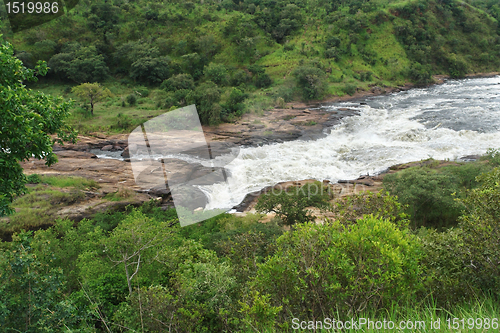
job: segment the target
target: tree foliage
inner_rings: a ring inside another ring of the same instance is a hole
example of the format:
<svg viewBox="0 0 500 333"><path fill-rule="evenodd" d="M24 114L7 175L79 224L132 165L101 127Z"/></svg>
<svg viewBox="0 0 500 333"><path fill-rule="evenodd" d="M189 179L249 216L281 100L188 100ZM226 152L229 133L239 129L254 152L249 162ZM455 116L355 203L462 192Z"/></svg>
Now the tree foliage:
<svg viewBox="0 0 500 333"><path fill-rule="evenodd" d="M72 92L76 94L79 97L88 101L89 101L90 105L91 114L94 115L94 105L98 102L102 101L104 99L112 96L111 92L106 88L102 87L99 83L84 83L72 88Z"/></svg>
<svg viewBox="0 0 500 333"><path fill-rule="evenodd" d="M284 306L277 322L284 322L290 312L296 317L312 320L322 317L324 313L337 313L341 316L349 318L368 309L372 311L410 300L415 296L415 292L420 288L420 271L421 247L417 238L404 230L400 230L389 221L367 216L351 226L343 227L337 223L326 225L307 223L297 226L293 232L286 233L277 240L277 251L265 264L261 265L256 277L251 283L252 289L264 295L270 294L270 306Z"/></svg>
<svg viewBox="0 0 500 333"><path fill-rule="evenodd" d="M9 205L15 195L19 195L25 192L24 184L26 180L19 162L27 160L32 157L46 160L46 165L51 165L58 160L52 150L53 140L51 134L57 134L56 142L75 141L76 135L66 123L65 118L69 116L70 103L65 102L60 98L54 98L45 94L28 89L22 82L37 81L36 75L45 75L48 71L45 63L39 62L34 69L28 69L24 67L21 61L13 56L13 49L10 43L2 41L0 35L0 117L1 121L0 134L0 181L0 216L10 212Z"/></svg>
<svg viewBox="0 0 500 333"><path fill-rule="evenodd" d="M276 194L274 189L269 193L261 195L255 208L259 212L266 212L264 213L274 212L282 221L286 225L292 226L297 223L302 223L315 220L315 218L307 208L312 206L320 208L325 208L328 204L329 196L326 192L322 184L318 182L319 183L307 184L301 187L291 187L287 189L283 189L279 188Z"/></svg>

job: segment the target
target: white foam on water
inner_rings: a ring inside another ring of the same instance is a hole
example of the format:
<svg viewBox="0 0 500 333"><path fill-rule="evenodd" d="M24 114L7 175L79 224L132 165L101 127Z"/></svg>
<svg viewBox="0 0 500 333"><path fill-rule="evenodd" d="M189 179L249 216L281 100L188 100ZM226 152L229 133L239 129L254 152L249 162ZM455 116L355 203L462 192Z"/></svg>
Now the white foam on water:
<svg viewBox="0 0 500 333"><path fill-rule="evenodd" d="M486 149L500 147L500 77L451 81L443 85L422 89L414 89L406 92L374 99L373 107L368 105L356 106L361 112L359 116L344 118L341 123L333 128L327 137L313 141L295 141L250 148L242 148L237 158L226 166L229 176L226 184L217 184L202 187L209 199L208 209L229 207L239 204L246 194L283 181L310 179L337 181L341 179L353 179L363 174L373 174L383 171L391 165L430 158L454 160L466 155L485 153ZM344 106L353 107L353 103L339 103L327 108L335 109ZM474 127L477 129L455 129L454 125L465 127Z"/></svg>

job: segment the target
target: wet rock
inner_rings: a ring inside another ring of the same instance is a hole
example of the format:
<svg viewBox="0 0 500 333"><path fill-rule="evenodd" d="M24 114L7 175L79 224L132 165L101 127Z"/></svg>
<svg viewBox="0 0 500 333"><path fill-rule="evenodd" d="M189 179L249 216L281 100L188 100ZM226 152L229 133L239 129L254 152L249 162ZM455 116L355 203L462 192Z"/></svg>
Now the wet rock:
<svg viewBox="0 0 500 333"><path fill-rule="evenodd" d="M94 154L88 152L69 150L61 150L55 152L58 157L63 158L80 158L84 159L91 158L96 158L98 157Z"/></svg>
<svg viewBox="0 0 500 333"><path fill-rule="evenodd" d="M100 149L103 151L110 151L114 148L113 147L112 145L107 145L103 147Z"/></svg>
<svg viewBox="0 0 500 333"><path fill-rule="evenodd" d="M129 159L130 158L130 154L129 147L126 147L121 154L122 157L126 159Z"/></svg>
<svg viewBox="0 0 500 333"><path fill-rule="evenodd" d="M468 156L464 156L459 159L466 162L467 162L479 160L481 156L479 155L466 155Z"/></svg>

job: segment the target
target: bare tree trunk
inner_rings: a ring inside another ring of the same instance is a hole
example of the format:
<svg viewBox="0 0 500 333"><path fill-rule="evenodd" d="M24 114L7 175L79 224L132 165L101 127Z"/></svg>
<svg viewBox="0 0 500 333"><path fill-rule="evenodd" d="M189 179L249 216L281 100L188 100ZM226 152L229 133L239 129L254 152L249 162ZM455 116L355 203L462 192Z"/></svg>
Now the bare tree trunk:
<svg viewBox="0 0 500 333"><path fill-rule="evenodd" d="M131 280L129 275L128 266L126 260L124 260L124 262L126 277L129 291L129 295L133 294L132 293Z"/></svg>

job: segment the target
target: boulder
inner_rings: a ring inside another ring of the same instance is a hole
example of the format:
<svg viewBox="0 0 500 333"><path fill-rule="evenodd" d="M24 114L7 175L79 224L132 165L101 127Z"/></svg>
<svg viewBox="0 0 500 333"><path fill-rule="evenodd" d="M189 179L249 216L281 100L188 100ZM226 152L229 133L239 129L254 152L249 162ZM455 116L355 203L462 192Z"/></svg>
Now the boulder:
<svg viewBox="0 0 500 333"><path fill-rule="evenodd" d="M122 157L126 159L129 159L130 157L129 147L126 147L121 154Z"/></svg>
<svg viewBox="0 0 500 333"><path fill-rule="evenodd" d="M102 147L101 150L104 151L110 151L114 148L113 147L112 145L106 145Z"/></svg>

